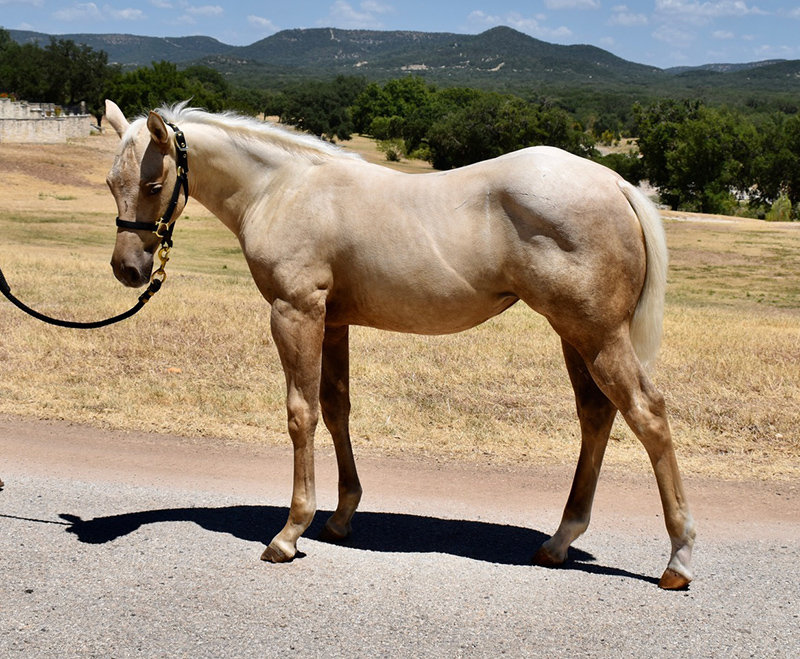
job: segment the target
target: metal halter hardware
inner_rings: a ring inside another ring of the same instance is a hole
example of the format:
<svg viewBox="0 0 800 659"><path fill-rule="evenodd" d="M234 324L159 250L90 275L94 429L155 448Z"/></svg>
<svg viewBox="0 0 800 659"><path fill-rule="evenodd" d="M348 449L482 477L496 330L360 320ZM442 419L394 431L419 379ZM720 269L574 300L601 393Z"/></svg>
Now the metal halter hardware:
<svg viewBox="0 0 800 659"><path fill-rule="evenodd" d="M102 327L119 322L132 316L140 310L161 287L166 278L165 266L169 258L169 252L173 245L172 236L174 225L173 216L176 211L181 189L184 193L184 202L188 201L189 192L188 181L188 150L183 132L174 124L164 121L175 133L177 174L178 175L169 204L164 214L156 223L134 222L125 221L117 217L116 226L123 229L151 231L160 238L161 244L158 252L160 267L152 274L149 286L139 297L137 303L129 310L111 318L92 322L67 321L50 317L34 310L23 303L12 294L9 286L0 269L0 292L16 306L30 315L46 323L62 327L78 329L90 329Z"/></svg>

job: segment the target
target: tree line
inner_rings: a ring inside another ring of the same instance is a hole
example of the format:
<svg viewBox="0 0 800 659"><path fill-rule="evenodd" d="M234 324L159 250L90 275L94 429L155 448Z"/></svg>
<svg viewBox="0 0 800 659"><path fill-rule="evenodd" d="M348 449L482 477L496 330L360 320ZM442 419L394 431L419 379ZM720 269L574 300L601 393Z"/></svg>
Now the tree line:
<svg viewBox="0 0 800 659"><path fill-rule="evenodd" d="M121 66L108 64L107 54L67 39L52 38L44 47L36 43L19 44L12 40L8 32L0 28L0 93L21 100L49 103L71 108L84 101L88 111L101 121L106 97L114 99L127 114L136 115L163 104L192 99L193 104L215 112L230 109L251 114L259 114L264 104L265 92L230 85L221 73L204 66L191 66L181 70L175 64L164 61L130 71L124 71Z"/></svg>
<svg viewBox="0 0 800 659"><path fill-rule="evenodd" d="M598 147L619 137L607 121L585 119L582 125L573 113L545 99L530 100L511 94L460 87L439 88L414 75L379 83L349 75L325 81L306 80L277 86L242 87L231 83L219 71L200 65L182 69L166 61L129 71L108 64L106 54L68 40L52 39L46 46L13 43L7 32L0 30L0 91L23 99L71 106L85 100L89 111L101 119L104 98L113 98L127 115L136 115L163 104L191 99L191 104L212 111L233 110L250 115L277 115L283 122L330 140L348 140L354 132L374 137L389 158L413 157L428 160L437 170L459 167L538 143L552 145L605 164L635 183L647 179L658 191L662 202L673 209L728 214L746 213L770 219L797 219L800 208L800 112L746 114L729 107L712 107L697 101L661 100L624 108L634 146L629 152L602 154Z"/></svg>
<svg viewBox="0 0 800 659"><path fill-rule="evenodd" d="M599 162L615 170L634 184L647 179L658 191L662 203L675 210L723 214L743 214L770 219L797 220L800 209L800 113L745 114L729 107L710 107L697 100L685 101L665 100L631 106L633 146L628 152L601 154L599 143L616 141L617 135L606 127L598 136L597 130L605 124L586 129L568 111L544 101L527 101L517 96L468 88L438 88L417 77L394 79L382 84L341 76L333 81L299 85L273 97L271 109L281 120L330 139L348 139L353 132L375 137L390 158L413 157L425 159L438 169L448 169L491 158L527 146L542 144L555 146Z"/></svg>

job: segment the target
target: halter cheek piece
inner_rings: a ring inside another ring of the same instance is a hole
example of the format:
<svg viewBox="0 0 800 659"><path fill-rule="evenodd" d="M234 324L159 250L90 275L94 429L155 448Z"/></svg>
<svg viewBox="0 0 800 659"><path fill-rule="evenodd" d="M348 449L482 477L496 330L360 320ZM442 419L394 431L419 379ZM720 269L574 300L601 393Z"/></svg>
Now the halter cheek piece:
<svg viewBox="0 0 800 659"><path fill-rule="evenodd" d="M149 286L139 297L137 303L129 310L111 318L90 322L69 321L50 317L34 310L26 305L14 296L0 269L0 292L17 307L37 319L52 325L76 329L92 329L114 324L130 317L137 313L161 287L166 278L164 267L169 259L169 252L173 244L172 237L174 226L173 216L176 210L181 190L184 194L184 202L188 201L189 192L188 183L188 150L183 132L176 126L169 122L165 122L174 132L176 151L177 178L169 204L164 214L156 223L130 222L116 218L116 225L123 229L150 231L156 234L162 242L158 253L161 263L160 267L153 273Z"/></svg>
<svg viewBox="0 0 800 659"><path fill-rule="evenodd" d="M169 252L173 245L172 236L175 223L173 219L182 189L184 196L184 205L188 202L189 193L188 178L188 149L184 134L175 124L165 121L168 126L173 129L176 149L176 159L177 177L170 201L164 214L155 224L147 222L126 221L116 217L116 226L123 229L149 231L155 234L162 241L158 253L160 261L160 267L152 274L150 286L143 294L147 301L158 291L161 285L166 279L165 265L169 259Z"/></svg>
<svg viewBox="0 0 800 659"><path fill-rule="evenodd" d="M168 126L173 129L176 148L176 154L177 178L169 204L164 214L155 224L147 222L136 222L126 221L116 218L116 226L125 229L150 231L156 234L161 240L163 245L172 247L172 233L174 226L172 218L175 212L182 188L184 195L184 203L188 201L189 192L188 181L188 150L184 134L176 125L165 121Z"/></svg>

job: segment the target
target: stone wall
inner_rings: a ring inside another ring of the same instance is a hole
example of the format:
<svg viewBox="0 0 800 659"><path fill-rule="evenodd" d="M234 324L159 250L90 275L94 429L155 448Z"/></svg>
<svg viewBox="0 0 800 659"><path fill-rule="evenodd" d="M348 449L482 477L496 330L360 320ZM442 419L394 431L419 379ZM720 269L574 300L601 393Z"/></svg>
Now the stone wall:
<svg viewBox="0 0 800 659"><path fill-rule="evenodd" d="M55 143L64 142L70 138L87 137L91 132L91 116L83 112L79 114L64 114L60 107L50 104L35 104L23 102L17 102L5 97L0 97L0 143Z"/></svg>

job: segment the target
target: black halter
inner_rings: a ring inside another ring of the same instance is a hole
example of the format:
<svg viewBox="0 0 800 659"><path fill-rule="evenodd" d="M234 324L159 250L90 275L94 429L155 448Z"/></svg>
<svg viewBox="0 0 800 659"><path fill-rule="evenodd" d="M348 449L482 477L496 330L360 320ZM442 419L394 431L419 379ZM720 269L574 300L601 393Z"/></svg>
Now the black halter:
<svg viewBox="0 0 800 659"><path fill-rule="evenodd" d="M119 322L132 316L140 310L161 287L166 278L164 267L169 259L169 252L172 246L172 234L174 226L173 216L177 207L181 189L183 189L185 201L188 201L188 152L184 134L173 124L165 122L172 128L175 134L177 171L178 175L170 202L164 214L156 223L130 222L116 218L116 226L125 229L153 231L161 240L161 245L158 253L161 263L160 267L153 273L149 286L139 297L137 303L130 309L116 316L99 321L87 322L68 321L50 317L34 310L23 303L11 293L11 290L0 269L0 292L18 308L41 321L57 326L78 329L88 329L99 328Z"/></svg>
<svg viewBox="0 0 800 659"><path fill-rule="evenodd" d="M184 134L176 125L165 121L168 126L173 129L176 148L176 154L177 178L169 204L164 214L155 224L147 222L136 222L126 221L116 218L116 226L123 229L151 231L157 235L162 241L162 246L172 247L172 235L174 224L172 217L175 213L182 188L184 195L184 204L188 201L189 192L188 179L188 150Z"/></svg>

